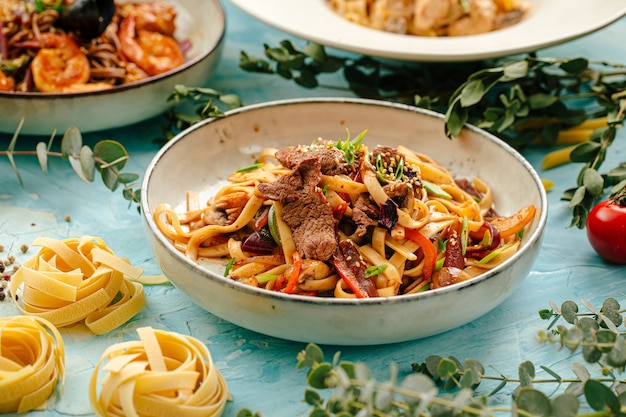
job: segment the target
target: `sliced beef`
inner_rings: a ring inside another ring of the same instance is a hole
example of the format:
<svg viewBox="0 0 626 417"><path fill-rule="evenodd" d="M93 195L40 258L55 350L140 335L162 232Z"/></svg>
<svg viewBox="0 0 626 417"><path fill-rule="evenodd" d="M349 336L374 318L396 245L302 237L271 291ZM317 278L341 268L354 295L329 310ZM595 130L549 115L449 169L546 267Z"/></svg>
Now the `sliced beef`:
<svg viewBox="0 0 626 417"><path fill-rule="evenodd" d="M296 147L290 147L277 151L275 155L277 160L284 166L292 170L303 161L307 159L315 158L319 160L321 173L325 175L338 175L342 174L349 175L356 172L360 164L357 160L351 165L346 162L343 151L339 150L330 142L323 141L315 145L308 146L300 145Z"/></svg>
<svg viewBox="0 0 626 417"><path fill-rule="evenodd" d="M421 179L418 171L404 161L404 157L397 149L386 146L378 146L373 149L371 162L374 166L378 166L376 162L380 157L382 167L380 167L384 172L379 172L387 181L392 182L399 181L411 185L416 193L421 190L422 186ZM402 159L402 175L398 178L396 178L396 174Z"/></svg>
<svg viewBox="0 0 626 417"><path fill-rule="evenodd" d="M375 226L378 224L378 220L380 216L380 210L376 203L369 198L368 194L364 193L359 195L354 205L352 212L352 221L356 224L357 228L355 232L355 236L361 237L365 235L369 226Z"/></svg>
<svg viewBox="0 0 626 417"><path fill-rule="evenodd" d="M259 191L268 198L283 203L281 217L290 228L297 251L305 258L325 261L332 257L337 245L335 234L336 223L330 206L318 185L321 179L321 170L320 161L314 157L299 161L293 172L272 183L263 183L258 186Z"/></svg>
<svg viewBox="0 0 626 417"><path fill-rule="evenodd" d="M402 182L391 182L383 187L383 189L388 196L397 204L399 208L405 208L411 206L412 200L414 197L413 188L406 183Z"/></svg>

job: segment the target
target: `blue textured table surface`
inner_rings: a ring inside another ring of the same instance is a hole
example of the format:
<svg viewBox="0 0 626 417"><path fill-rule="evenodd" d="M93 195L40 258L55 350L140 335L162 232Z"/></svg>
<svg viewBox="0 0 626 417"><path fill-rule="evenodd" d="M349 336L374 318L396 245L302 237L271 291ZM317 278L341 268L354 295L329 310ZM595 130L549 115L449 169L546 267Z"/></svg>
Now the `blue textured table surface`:
<svg viewBox="0 0 626 417"><path fill-rule="evenodd" d="M580 166L568 165L542 173L539 169L544 153L532 149L524 154L544 177L553 180L556 186L549 193L549 219L540 256L528 277L509 299L489 314L455 330L425 339L393 345L366 347L323 347L329 355L340 349L344 359L365 361L380 379L385 379L391 362L397 363L402 374L409 373L411 362L422 362L427 355L455 356L460 359L475 358L505 374L515 377L519 362L530 360L538 366L544 365L571 376L571 362L583 360L551 345L538 343L535 335L548 324L538 318L538 310L549 307L549 301L588 300L598 306L608 296L620 297L623 293L626 268L605 264L589 246L584 231L569 227L571 213L561 196L563 190L573 186ZM106 335L94 336L81 324L62 329L67 351L67 370L65 391L47 411L29 413L34 415L66 416L93 415L86 391L94 366L105 348L121 340L136 339L135 328L146 326L192 335L207 344L233 395L233 401L227 405L225 416L234 416L242 407L261 412L268 416L296 416L305 414L308 409L302 400L306 384L305 371L295 369L296 355L305 345L264 336L238 327L203 311L172 285L146 286L148 305L128 323ZM34 255L36 247L23 254L19 248L39 236L61 239L89 235L102 237L113 250L150 275L160 273L145 240L140 216L121 196L120 192L111 193L99 183L85 184L77 177L65 161L52 160L47 177L42 174L35 157L16 157L23 184L21 188L7 159L3 156L0 160L0 244L5 247L0 259L14 253L19 264ZM225 1L228 22L224 55L210 86L222 92L236 93L246 104L293 97L351 95L333 90L305 90L279 78L245 73L237 67L241 50L261 57L263 43L274 45L284 39L296 39L256 21ZM621 19L605 29L577 40L540 52L544 56L568 58L580 56L613 62L626 62L626 49L623 45L626 19ZM85 135L85 141L91 144L109 137L124 143L131 157L126 171L142 173L159 147L152 140L160 135L164 120L159 117L129 127ZM626 159L626 132L621 132L604 166L611 167ZM0 317L19 314L11 302L0 302ZM34 149L36 139L24 137L18 142L21 147ZM11 138L0 134L0 150L6 149ZM508 403L509 389L501 392L496 400ZM494 386L483 388L487 394Z"/></svg>

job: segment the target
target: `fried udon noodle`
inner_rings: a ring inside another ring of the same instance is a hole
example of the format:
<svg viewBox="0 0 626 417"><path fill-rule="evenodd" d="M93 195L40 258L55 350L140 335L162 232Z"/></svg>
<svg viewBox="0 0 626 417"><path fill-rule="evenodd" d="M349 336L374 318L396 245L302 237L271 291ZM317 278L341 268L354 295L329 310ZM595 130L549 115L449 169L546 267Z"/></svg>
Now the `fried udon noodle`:
<svg viewBox="0 0 626 417"><path fill-rule="evenodd" d="M205 204L201 204L196 193L188 192L186 212L176 212L169 204L158 204L153 214L157 226L176 248L195 261L205 257L227 263L225 276L247 284L285 293L334 297L384 297L409 294L442 287L472 278L502 263L519 249L524 229L534 220L536 208L530 204L511 216L505 217L496 214L491 188L480 179L455 179L448 170L428 156L402 146L396 148L377 146L371 149L362 144L363 133L352 140L329 141L320 139L309 145L300 145L279 150L271 148L263 149L255 164L232 173L226 184Z"/></svg>

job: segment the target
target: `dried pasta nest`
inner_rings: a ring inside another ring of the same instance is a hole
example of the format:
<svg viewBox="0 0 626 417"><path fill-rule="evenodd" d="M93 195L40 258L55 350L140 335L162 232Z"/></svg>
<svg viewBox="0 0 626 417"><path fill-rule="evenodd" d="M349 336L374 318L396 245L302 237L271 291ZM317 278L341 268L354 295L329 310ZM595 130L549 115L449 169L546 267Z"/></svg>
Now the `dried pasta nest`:
<svg viewBox="0 0 626 417"><path fill-rule="evenodd" d="M45 319L25 316L11 316L0 318L0 413L23 413L36 409L45 408L47 400L55 389L60 378L64 381L64 365L65 361L63 340L55 326Z"/></svg>
<svg viewBox="0 0 626 417"><path fill-rule="evenodd" d="M146 300L140 278L143 271L132 266L127 259L117 257L102 239L89 236L78 238L70 238L63 240L39 237L33 242L33 246L41 246L39 253L21 266L11 279L11 295L19 310L24 314L44 318L56 326L61 327L83 321L94 334L103 334L125 323L145 306Z"/></svg>
<svg viewBox="0 0 626 417"><path fill-rule="evenodd" d="M92 407L98 416L221 416L230 395L225 379L214 365L208 348L195 338L171 332L145 327L137 329L140 341L120 342L106 349L96 367L91 379L89 390ZM100 368L107 373L100 379Z"/></svg>

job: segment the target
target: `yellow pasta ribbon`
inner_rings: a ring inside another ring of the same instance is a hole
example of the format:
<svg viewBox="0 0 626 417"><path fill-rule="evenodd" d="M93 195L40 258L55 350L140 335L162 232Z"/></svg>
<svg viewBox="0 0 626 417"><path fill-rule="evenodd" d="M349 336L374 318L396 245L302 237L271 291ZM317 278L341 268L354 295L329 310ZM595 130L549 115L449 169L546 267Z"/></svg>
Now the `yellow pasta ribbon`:
<svg viewBox="0 0 626 417"><path fill-rule="evenodd" d="M63 340L55 326L47 320L35 317L18 316L0 318L0 413L23 413L43 407L57 385L59 378L64 382L65 357Z"/></svg>
<svg viewBox="0 0 626 417"><path fill-rule="evenodd" d="M91 405L98 416L158 416L217 417L221 416L226 404L231 398L226 382L219 370L215 367L208 348L196 338L143 326L137 330L140 341L121 342L106 349L98 363L90 380L89 393ZM103 378L99 376L100 369L106 372Z"/></svg>
<svg viewBox="0 0 626 417"><path fill-rule="evenodd" d="M18 309L24 314L38 317L49 321L58 328L83 321L94 334L104 334L124 324L144 307L146 302L143 286L140 281L143 270L132 266L128 260L117 257L101 238L84 236L80 238L71 238L60 240L39 237L31 245L43 247L36 256L27 261L16 271L11 280L11 296Z"/></svg>

